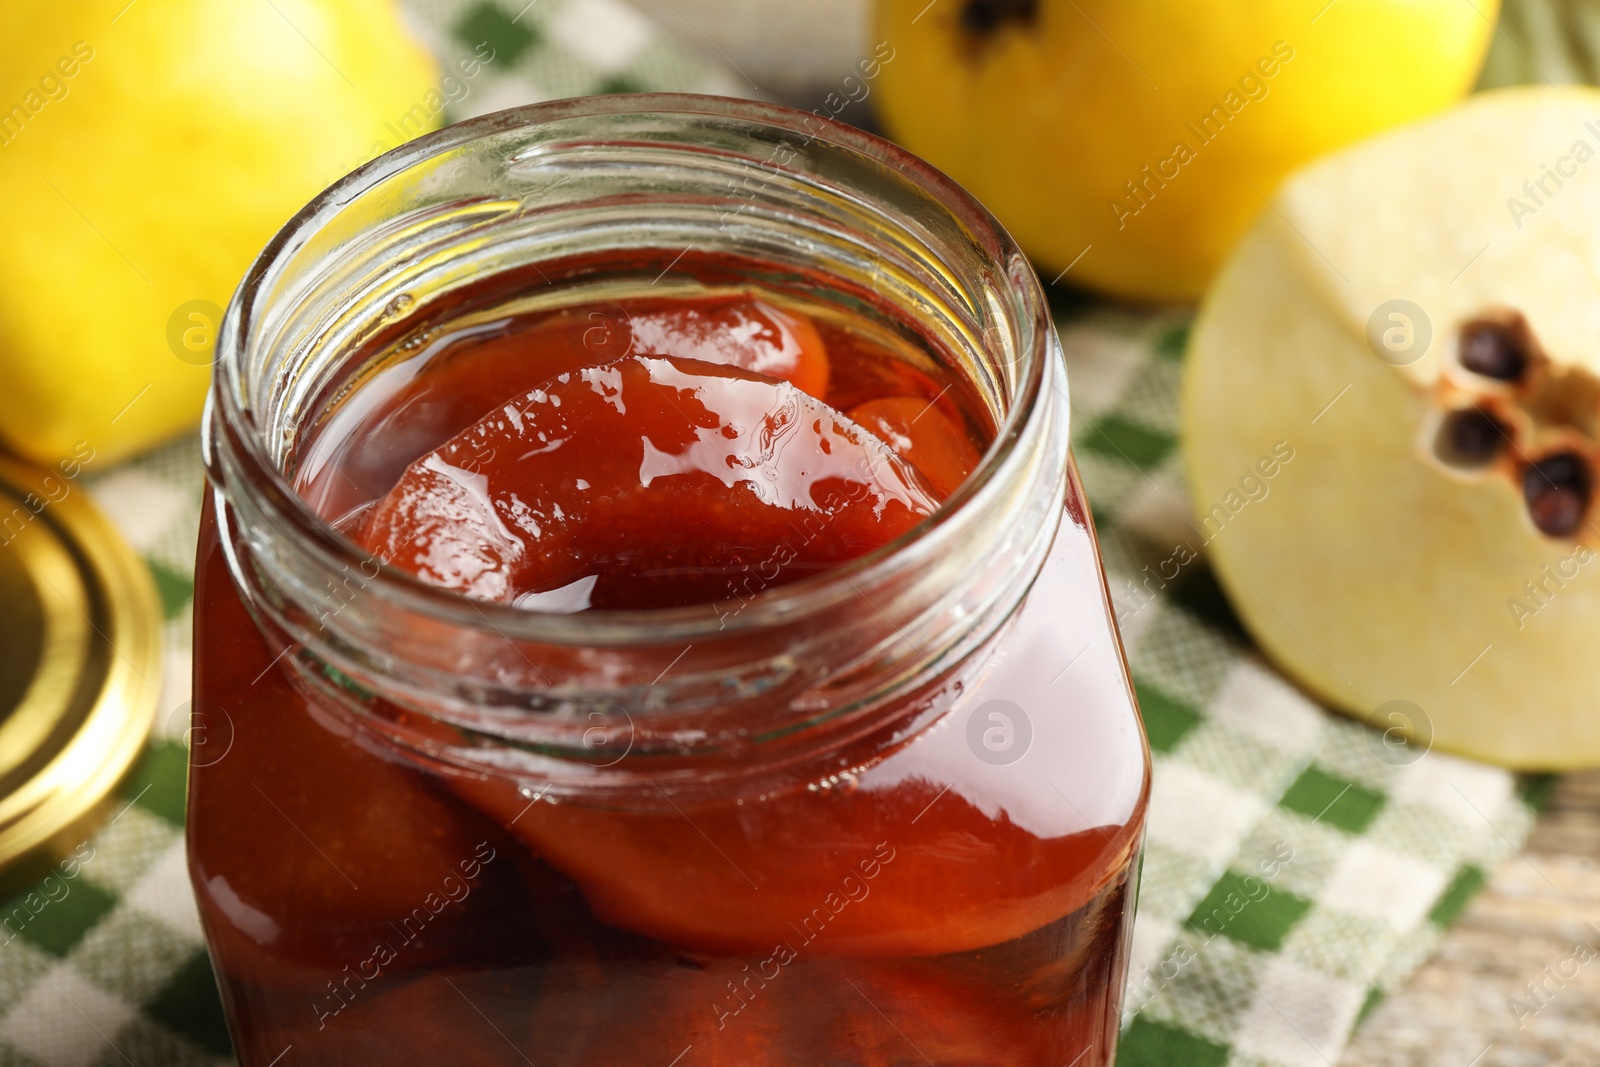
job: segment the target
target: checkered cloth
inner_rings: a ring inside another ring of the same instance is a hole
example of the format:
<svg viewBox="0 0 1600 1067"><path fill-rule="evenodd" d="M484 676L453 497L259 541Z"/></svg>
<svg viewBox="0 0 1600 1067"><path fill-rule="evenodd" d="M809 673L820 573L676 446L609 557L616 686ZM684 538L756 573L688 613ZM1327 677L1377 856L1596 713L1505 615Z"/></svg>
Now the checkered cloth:
<svg viewBox="0 0 1600 1067"><path fill-rule="evenodd" d="M1202 559L1187 558L1197 545L1177 456L1176 399L1187 323L1182 315L1134 313L1064 296L1056 308L1071 368L1076 453L1095 514L1155 758L1155 779L1121 1063L1127 1067L1321 1067L1336 1060L1358 1018L1423 960L1493 867L1513 855L1531 826L1537 784L1448 756L1390 747L1380 733L1325 713L1261 661L1251 648ZM92 493L149 563L166 609L166 687L149 753L125 786L120 813L89 839L67 895L44 906L20 934L0 945L0 1067L177 1066L231 1062L229 1043L186 872L182 837L193 559L201 480L197 445L184 439L93 479ZM615 0L411 0L409 13L442 56L453 61L487 40L496 53L451 118L543 98L640 88L739 92L742 81L670 42ZM6 914L35 887L4 903Z"/></svg>

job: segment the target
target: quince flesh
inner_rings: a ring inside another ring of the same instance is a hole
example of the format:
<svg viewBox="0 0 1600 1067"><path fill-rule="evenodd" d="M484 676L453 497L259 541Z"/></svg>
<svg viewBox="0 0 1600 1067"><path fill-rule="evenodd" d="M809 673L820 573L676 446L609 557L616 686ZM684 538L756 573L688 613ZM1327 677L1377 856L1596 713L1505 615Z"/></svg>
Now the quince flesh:
<svg viewBox="0 0 1600 1067"><path fill-rule="evenodd" d="M1267 652L1311 692L1342 709L1439 747L1518 768L1557 769L1600 763L1600 661L1593 652L1600 627L1600 525L1593 514L1600 406L1600 90L1541 87L1483 93L1447 114L1378 137L1312 165L1289 179L1220 275L1193 328L1183 406L1188 471L1209 555L1241 618ZM1294 451L1265 496L1232 514L1214 508L1281 441ZM1393 717L1395 700L1421 711Z"/></svg>
<svg viewBox="0 0 1600 1067"><path fill-rule="evenodd" d="M890 135L955 178L991 208L1050 279L1071 266L1066 281L1120 295L1159 300L1195 300L1285 175L1316 156L1392 126L1436 112L1459 98L1473 83L1492 31L1499 0L1338 0L1326 6L1297 0L938 0L877 0L875 36L894 48L871 87Z"/></svg>
<svg viewBox="0 0 1600 1067"><path fill-rule="evenodd" d="M216 315L257 253L294 212L331 181L399 140L385 124L401 123L408 137L421 132L418 106L438 85L435 64L403 30L393 0L274 0L270 3L205 0L10 0L0 18L0 201L8 209L0 251L0 359L7 385L0 393L0 438L7 447L46 463L57 462L84 440L102 462L121 457L189 427L199 415L205 393Z"/></svg>

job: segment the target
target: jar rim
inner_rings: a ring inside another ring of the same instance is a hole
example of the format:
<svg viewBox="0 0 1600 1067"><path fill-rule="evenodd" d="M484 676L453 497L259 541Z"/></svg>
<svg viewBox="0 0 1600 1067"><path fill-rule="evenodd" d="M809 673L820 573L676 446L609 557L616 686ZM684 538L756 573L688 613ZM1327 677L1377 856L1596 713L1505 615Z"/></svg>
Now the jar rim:
<svg viewBox="0 0 1600 1067"><path fill-rule="evenodd" d="M220 473L213 452L217 432L260 503L327 567L365 567L373 557L314 511L268 452L262 428L247 401L241 371L262 301L295 252L355 197L415 165L491 135L585 117L652 116L733 120L804 135L896 172L939 202L997 263L1027 262L1019 246L990 211L944 172L888 140L815 113L761 101L687 93L637 93L574 98L527 105L469 119L418 138L376 157L323 190L285 224L253 262L230 302L217 335L216 382L208 399L202 437L214 486ZM1017 447L1047 379L1052 354L1048 305L1031 265L1002 294L1011 328L1019 334L1018 378L992 444L973 473L934 513L889 543L817 575L755 592L736 613L722 615L710 603L649 610L591 610L573 614L542 613L502 602L473 600L384 562L370 583L403 609L474 629L486 626L508 639L572 646L625 646L645 637L651 643L715 636L724 638L824 610L907 567L914 548L935 541L1014 465L1027 459Z"/></svg>

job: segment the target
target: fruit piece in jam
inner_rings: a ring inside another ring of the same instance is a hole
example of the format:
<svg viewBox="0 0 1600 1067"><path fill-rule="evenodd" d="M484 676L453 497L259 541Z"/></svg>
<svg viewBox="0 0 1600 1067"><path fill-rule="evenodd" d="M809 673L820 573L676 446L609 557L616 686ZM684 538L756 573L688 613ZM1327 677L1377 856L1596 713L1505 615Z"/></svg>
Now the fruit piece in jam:
<svg viewBox="0 0 1600 1067"><path fill-rule="evenodd" d="M919 474L884 443L795 386L748 371L693 359L633 356L563 374L505 404L409 467L397 485L351 530L372 553L431 582L476 597L547 611L665 607L704 602L709 588L755 565L777 545L789 543L794 553L777 581L788 581L830 568L892 540L933 512L938 502Z"/></svg>
<svg viewBox="0 0 1600 1067"><path fill-rule="evenodd" d="M814 397L823 398L832 379L828 344L812 318L739 290L688 301L657 297L577 305L534 316L490 312L410 336L386 361L383 369L335 407L328 423L310 443L301 470L299 491L322 515L335 520L390 490L407 464L444 444L496 407L560 375L635 354L690 358L752 371L793 385ZM838 347L848 355L853 346L846 342Z"/></svg>
<svg viewBox="0 0 1600 1067"><path fill-rule="evenodd" d="M632 311L625 315L634 353L676 356L736 367L788 382L813 397L823 399L827 395L830 368L825 345L815 324L803 313L783 310L766 301L746 297Z"/></svg>
<svg viewBox="0 0 1600 1067"><path fill-rule="evenodd" d="M976 468L981 458L977 448L936 405L915 397L896 396L869 401L850 410L849 418L887 443L918 470L942 499L952 494Z"/></svg>

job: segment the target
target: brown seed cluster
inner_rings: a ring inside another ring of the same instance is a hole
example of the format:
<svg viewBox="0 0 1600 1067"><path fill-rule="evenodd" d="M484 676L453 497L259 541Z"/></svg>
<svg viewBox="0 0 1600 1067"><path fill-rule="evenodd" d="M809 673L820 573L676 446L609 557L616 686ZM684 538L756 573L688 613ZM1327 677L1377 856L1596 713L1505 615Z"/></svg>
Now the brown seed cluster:
<svg viewBox="0 0 1600 1067"><path fill-rule="evenodd" d="M1596 456L1600 456L1600 379L1580 368L1553 368L1524 316L1512 310L1499 309L1486 312L1460 326L1453 357L1436 390L1435 400L1443 412L1432 435L1432 454L1445 468L1460 476L1496 475L1507 479L1520 490L1532 524L1549 538L1574 539L1586 523L1594 497Z"/></svg>

